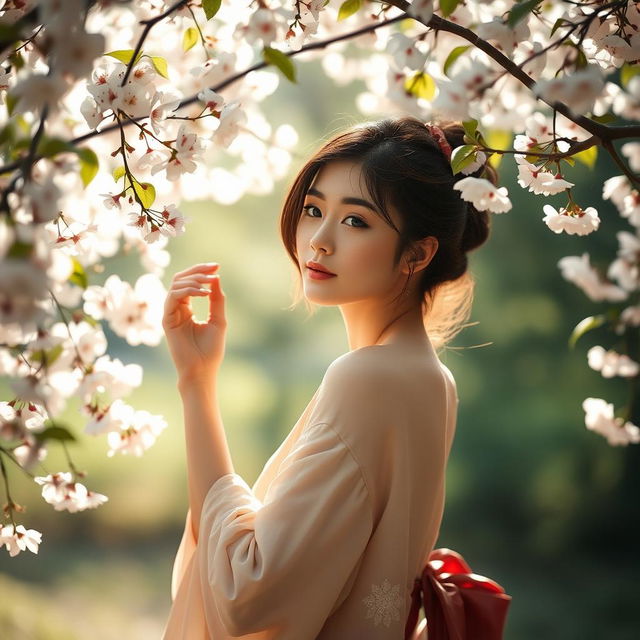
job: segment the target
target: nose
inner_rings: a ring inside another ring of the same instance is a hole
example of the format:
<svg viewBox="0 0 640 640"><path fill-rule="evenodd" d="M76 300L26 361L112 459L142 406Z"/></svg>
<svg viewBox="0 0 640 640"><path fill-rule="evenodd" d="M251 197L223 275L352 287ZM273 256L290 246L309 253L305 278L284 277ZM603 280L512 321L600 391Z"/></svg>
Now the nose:
<svg viewBox="0 0 640 640"><path fill-rule="evenodd" d="M332 253L332 243L329 237L327 226L325 223L319 227L310 239L310 246L316 254L321 251L327 254Z"/></svg>

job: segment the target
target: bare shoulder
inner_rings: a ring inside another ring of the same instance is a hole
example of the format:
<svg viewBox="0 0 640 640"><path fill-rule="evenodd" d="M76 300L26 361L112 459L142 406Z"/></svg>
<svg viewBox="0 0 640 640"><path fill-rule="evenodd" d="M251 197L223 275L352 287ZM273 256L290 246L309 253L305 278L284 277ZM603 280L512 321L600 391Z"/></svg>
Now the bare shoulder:
<svg viewBox="0 0 640 640"><path fill-rule="evenodd" d="M394 354L383 345L374 345L358 349L343 354L334 360L329 366L325 376L327 380L335 384L349 383L353 384L360 381L367 386L372 382L385 379L385 377L389 377L392 370Z"/></svg>

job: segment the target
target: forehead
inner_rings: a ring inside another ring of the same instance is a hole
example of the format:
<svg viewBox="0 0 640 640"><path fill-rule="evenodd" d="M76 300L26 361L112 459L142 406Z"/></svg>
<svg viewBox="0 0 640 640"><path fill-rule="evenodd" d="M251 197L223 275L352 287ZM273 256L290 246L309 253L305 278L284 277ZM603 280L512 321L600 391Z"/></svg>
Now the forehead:
<svg viewBox="0 0 640 640"><path fill-rule="evenodd" d="M356 161L344 160L335 160L327 163L317 173L311 185L320 191L325 194L338 194L348 196L354 196L364 198L371 201L371 196L366 186L362 171L361 163Z"/></svg>

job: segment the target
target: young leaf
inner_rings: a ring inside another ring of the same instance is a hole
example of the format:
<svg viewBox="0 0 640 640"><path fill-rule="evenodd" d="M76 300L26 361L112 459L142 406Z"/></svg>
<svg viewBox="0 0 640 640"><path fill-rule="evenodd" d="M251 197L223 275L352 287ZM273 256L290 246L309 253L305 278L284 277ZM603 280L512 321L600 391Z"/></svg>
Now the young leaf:
<svg viewBox="0 0 640 640"><path fill-rule="evenodd" d="M193 27L189 27L183 34L183 38L182 47L185 52L192 48L198 41L199 35L197 29Z"/></svg>
<svg viewBox="0 0 640 640"><path fill-rule="evenodd" d="M472 46L470 45L462 45L454 48L449 54L443 65L443 71L448 77L450 68L457 59L466 51Z"/></svg>
<svg viewBox="0 0 640 640"><path fill-rule="evenodd" d="M163 57L157 56L150 56L154 67L159 74L166 79L170 79L168 73L168 68L167 61Z"/></svg>
<svg viewBox="0 0 640 640"><path fill-rule="evenodd" d="M66 428L57 426L51 426L40 432L36 432L32 434L39 442L43 442L47 440L72 441L76 440L75 436Z"/></svg>
<svg viewBox="0 0 640 640"><path fill-rule="evenodd" d="M455 175L474 162L476 158L476 148L472 145L464 145L453 150L450 162L453 174Z"/></svg>
<svg viewBox="0 0 640 640"><path fill-rule="evenodd" d="M56 138L49 138L43 137L38 146L37 153L45 157L52 157L62 152L75 151L75 147L62 139Z"/></svg>
<svg viewBox="0 0 640 640"><path fill-rule="evenodd" d="M477 137L476 131L477 133L478 120L472 119L462 123L465 133L470 139L475 140Z"/></svg>
<svg viewBox="0 0 640 640"><path fill-rule="evenodd" d="M591 169L593 169L595 165L597 158L598 150L596 145L579 152L573 155L573 158L584 164Z"/></svg>
<svg viewBox="0 0 640 640"><path fill-rule="evenodd" d="M460 3L460 0L440 0L440 7L442 14L445 18L452 14Z"/></svg>
<svg viewBox="0 0 640 640"><path fill-rule="evenodd" d="M84 289L86 289L88 285L88 279L85 271L82 265L75 257L71 257L72 262L73 266L73 272L69 278L69 282L77 285Z"/></svg>
<svg viewBox="0 0 640 640"><path fill-rule="evenodd" d="M150 183L141 183L134 179L133 185L135 192L139 199L145 209L149 209L152 205L155 200L156 194L154 186Z"/></svg>
<svg viewBox="0 0 640 640"><path fill-rule="evenodd" d="M411 76L405 79L404 84L405 91L417 97L425 99L429 101L433 100L435 95L436 85L434 79L428 74L422 71L418 71Z"/></svg>
<svg viewBox="0 0 640 640"><path fill-rule="evenodd" d="M113 171L113 178L116 183L121 177L125 175L126 171L124 166L117 166Z"/></svg>
<svg viewBox="0 0 640 640"><path fill-rule="evenodd" d="M507 23L510 28L514 28L518 22L531 12L540 4L542 0L523 0L523 1L516 3L510 11L508 16Z"/></svg>
<svg viewBox="0 0 640 640"><path fill-rule="evenodd" d="M577 341L584 334L591 330L601 326L606 320L606 316L601 314L596 316L590 316L584 319L576 325L568 341L570 347L574 348Z"/></svg>
<svg viewBox="0 0 640 640"><path fill-rule="evenodd" d="M105 55L113 57L126 65L128 65L132 58L134 50L131 49L127 50L117 50L103 54ZM140 51L135 61L136 64L142 55L142 51Z"/></svg>
<svg viewBox="0 0 640 640"><path fill-rule="evenodd" d="M202 6L204 10L205 14L207 20L209 20L216 15L220 8L221 4L221 0L202 0Z"/></svg>
<svg viewBox="0 0 640 640"><path fill-rule="evenodd" d="M80 175L85 187L91 182L97 173L99 166L98 158L95 152L88 148L76 148L75 151L77 153L80 160Z"/></svg>
<svg viewBox="0 0 640 640"><path fill-rule="evenodd" d="M635 64L633 65L624 62L620 70L620 81L624 89L626 89L630 80L636 75L640 74L640 65Z"/></svg>
<svg viewBox="0 0 640 640"><path fill-rule="evenodd" d="M362 0L345 0L342 4L339 9L338 17L338 21L344 20L357 12L361 8L362 4Z"/></svg>
<svg viewBox="0 0 640 640"><path fill-rule="evenodd" d="M282 51L268 47L263 48L263 58L267 64L274 64L284 74L287 79L296 84L296 70L294 65L289 56L285 55Z"/></svg>

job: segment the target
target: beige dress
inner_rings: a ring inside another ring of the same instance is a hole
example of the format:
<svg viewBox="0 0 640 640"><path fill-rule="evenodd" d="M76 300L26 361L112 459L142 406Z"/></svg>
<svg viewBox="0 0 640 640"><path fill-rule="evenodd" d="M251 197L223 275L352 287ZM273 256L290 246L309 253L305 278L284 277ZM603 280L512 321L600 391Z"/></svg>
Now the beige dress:
<svg viewBox="0 0 640 640"><path fill-rule="evenodd" d="M455 430L458 398L454 378L430 347L407 352L406 348L391 344L366 346L342 355L329 366L323 380L288 436L268 461L252 488L237 473L221 476L211 487L203 503L199 540L194 539L189 509L173 568L171 592L173 602L162 640L225 640L229 638L264 640L303 640L402 639L415 576L419 575L437 539L444 507L446 465Z"/></svg>

